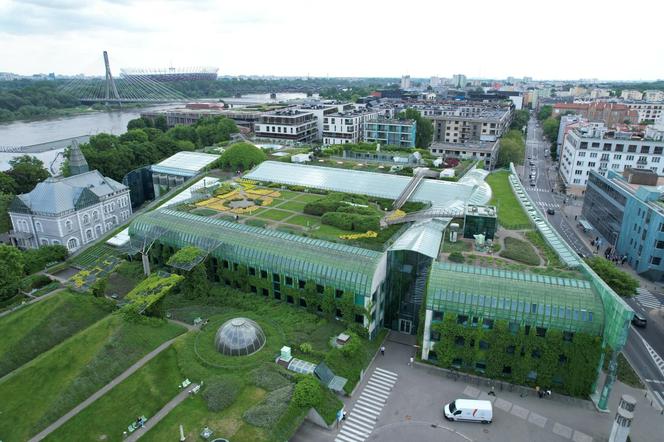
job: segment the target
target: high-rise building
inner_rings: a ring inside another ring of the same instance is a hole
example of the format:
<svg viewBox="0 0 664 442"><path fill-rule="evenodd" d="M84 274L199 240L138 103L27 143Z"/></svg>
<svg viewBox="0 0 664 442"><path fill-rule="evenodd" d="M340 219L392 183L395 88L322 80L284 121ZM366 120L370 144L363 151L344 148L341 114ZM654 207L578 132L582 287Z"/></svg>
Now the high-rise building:
<svg viewBox="0 0 664 442"><path fill-rule="evenodd" d="M403 75L401 79L401 89L410 89L411 87L411 80L410 75Z"/></svg>
<svg viewBox="0 0 664 442"><path fill-rule="evenodd" d="M457 88L463 88L465 87L467 83L467 79L465 75L461 74L454 74L452 78L452 87Z"/></svg>

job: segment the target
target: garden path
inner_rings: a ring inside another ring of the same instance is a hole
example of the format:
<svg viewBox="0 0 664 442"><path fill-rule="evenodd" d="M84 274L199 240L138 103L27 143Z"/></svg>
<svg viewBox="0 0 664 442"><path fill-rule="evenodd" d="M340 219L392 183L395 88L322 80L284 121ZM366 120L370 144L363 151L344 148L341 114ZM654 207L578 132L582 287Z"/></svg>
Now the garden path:
<svg viewBox="0 0 664 442"><path fill-rule="evenodd" d="M61 292L67 288L60 288L37 298L35 298L23 304L21 304L13 308L0 313L0 317L5 316L13 312L29 305L49 298Z"/></svg>
<svg viewBox="0 0 664 442"><path fill-rule="evenodd" d="M152 417L149 417L144 427L137 430L124 440L127 442L134 442L140 438L148 431L157 424L171 411L183 401L192 394L192 390L200 385L196 383L192 383L177 395Z"/></svg>
<svg viewBox="0 0 664 442"><path fill-rule="evenodd" d="M170 347L171 345L178 337L176 337L165 342L142 358L131 366L121 374L71 410L61 417L35 436L31 438L29 442L34 442L41 441L54 431L71 419L101 397L141 368L163 351ZM191 326L187 326L187 333L196 327ZM177 322L178 324L183 325L183 323Z"/></svg>

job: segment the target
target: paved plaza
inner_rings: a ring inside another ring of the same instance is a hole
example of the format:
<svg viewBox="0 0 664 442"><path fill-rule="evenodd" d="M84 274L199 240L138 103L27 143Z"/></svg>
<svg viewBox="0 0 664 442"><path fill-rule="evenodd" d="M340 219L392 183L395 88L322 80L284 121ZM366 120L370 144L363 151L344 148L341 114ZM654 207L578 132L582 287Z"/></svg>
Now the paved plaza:
<svg viewBox="0 0 664 442"><path fill-rule="evenodd" d="M415 355L414 337L391 333L386 342L385 357L378 354L352 398L344 398L348 418L333 431L326 431L306 422L291 441L297 442L314 441L355 442L370 441L447 441L451 442L490 441L586 442L607 440L620 394L629 393L637 398L636 412L631 434L633 441L659 441L664 431L664 416L643 399L643 392L617 383L610 402L611 413L598 413L590 401L581 401L553 395L549 398L541 399L532 391L525 393L517 387L512 392L495 387L496 397L486 394L491 389L483 383L465 382L463 377L448 377L446 372L417 363L412 367L408 365L410 357ZM471 398L491 400L494 404L494 422L488 425L446 421L442 414L442 405L457 398Z"/></svg>

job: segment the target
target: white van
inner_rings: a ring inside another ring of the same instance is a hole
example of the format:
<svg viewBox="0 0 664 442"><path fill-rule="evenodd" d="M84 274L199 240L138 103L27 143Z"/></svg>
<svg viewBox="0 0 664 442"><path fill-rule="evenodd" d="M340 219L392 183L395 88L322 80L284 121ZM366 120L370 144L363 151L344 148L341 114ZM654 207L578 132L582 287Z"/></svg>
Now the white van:
<svg viewBox="0 0 664 442"><path fill-rule="evenodd" d="M446 419L454 421L471 421L485 423L483 424L491 423L493 415L492 410L492 405L491 401L479 400L458 399L445 405L443 410Z"/></svg>

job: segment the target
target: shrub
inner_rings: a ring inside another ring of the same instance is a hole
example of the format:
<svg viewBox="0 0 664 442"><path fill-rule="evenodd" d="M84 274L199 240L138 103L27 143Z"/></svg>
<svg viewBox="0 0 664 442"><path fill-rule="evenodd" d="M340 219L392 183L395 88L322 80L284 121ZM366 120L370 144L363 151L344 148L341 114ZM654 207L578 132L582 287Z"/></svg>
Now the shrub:
<svg viewBox="0 0 664 442"><path fill-rule="evenodd" d="M631 297L635 294L636 290L639 286L639 282L629 274L619 269L610 261L598 256L596 256L586 260L588 264L606 284L610 286L618 295Z"/></svg>
<svg viewBox="0 0 664 442"><path fill-rule="evenodd" d="M274 425L284 413L289 406L289 402L293 393L293 387L289 385L273 391L268 394L263 402L248 409L243 415L244 420L251 425L263 428L268 428Z"/></svg>
<svg viewBox="0 0 664 442"><path fill-rule="evenodd" d="M241 142L231 146L224 151L218 160L214 163L212 167L220 167L244 170L259 164L267 159L267 156L263 150L249 143Z"/></svg>
<svg viewBox="0 0 664 442"><path fill-rule="evenodd" d="M311 344L307 342L302 342L304 343L300 344L299 348L302 353L306 354L311 352L313 348Z"/></svg>
<svg viewBox="0 0 664 442"><path fill-rule="evenodd" d="M448 257L449 261L457 263L462 263L466 260L465 259L462 253L457 251L450 253Z"/></svg>
<svg viewBox="0 0 664 442"><path fill-rule="evenodd" d="M307 376L296 384L293 396L293 401L296 406L303 408L308 408L317 406L322 401L323 395L322 388L318 380L312 376Z"/></svg>
<svg viewBox="0 0 664 442"><path fill-rule="evenodd" d="M49 264L64 261L68 255L68 250L63 245L51 245L47 246L42 246L37 249L30 249L23 252L25 265L24 272L28 275L44 269Z"/></svg>
<svg viewBox="0 0 664 442"><path fill-rule="evenodd" d="M28 292L34 289L37 289L45 286L51 283L51 279L47 276L42 274L35 274L24 278L21 282L21 290Z"/></svg>
<svg viewBox="0 0 664 442"><path fill-rule="evenodd" d="M364 232L370 230L377 231L380 227L380 219L378 215L362 215L350 213L336 212L327 212L321 218L321 223L334 226L344 230L356 231L360 231Z"/></svg>
<svg viewBox="0 0 664 442"><path fill-rule="evenodd" d="M264 365L255 369L250 372L250 382L254 385L268 391L273 391L287 386L291 383L280 374L270 365Z"/></svg>
<svg viewBox="0 0 664 442"><path fill-rule="evenodd" d="M215 378L209 381L203 393L203 397L206 402L207 406L210 411L217 412L221 411L231 405L236 399L242 387L242 383L235 378L227 377L222 377L218 378Z"/></svg>

